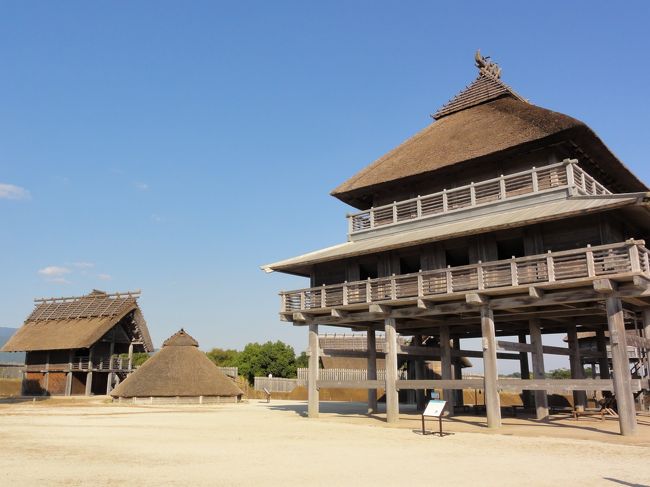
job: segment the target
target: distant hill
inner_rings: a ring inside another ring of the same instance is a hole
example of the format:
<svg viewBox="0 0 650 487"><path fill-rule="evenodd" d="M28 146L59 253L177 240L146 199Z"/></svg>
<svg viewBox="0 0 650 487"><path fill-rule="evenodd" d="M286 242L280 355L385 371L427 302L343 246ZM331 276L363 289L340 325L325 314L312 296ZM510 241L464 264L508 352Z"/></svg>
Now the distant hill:
<svg viewBox="0 0 650 487"><path fill-rule="evenodd" d="M25 354L22 352L0 352L0 363L24 363L25 359ZM0 327L0 347L4 345L9 339L17 330L17 328Z"/></svg>

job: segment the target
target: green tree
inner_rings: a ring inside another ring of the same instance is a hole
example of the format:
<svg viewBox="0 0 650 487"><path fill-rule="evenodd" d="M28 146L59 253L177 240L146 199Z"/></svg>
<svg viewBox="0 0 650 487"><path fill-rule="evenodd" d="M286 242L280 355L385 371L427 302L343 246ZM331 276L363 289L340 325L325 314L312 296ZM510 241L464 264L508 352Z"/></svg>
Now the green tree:
<svg viewBox="0 0 650 487"><path fill-rule="evenodd" d="M269 373L276 377L291 378L296 377L296 359L294 349L290 346L280 341L273 342L269 341L263 344L255 343L250 343L246 345L243 351L239 353L236 364L239 369L239 374L245 377L252 385L254 377L266 377Z"/></svg>
<svg viewBox="0 0 650 487"><path fill-rule="evenodd" d="M559 368L550 371L545 374L547 378L556 379L570 379L571 377L571 371L565 368Z"/></svg>
<svg viewBox="0 0 650 487"><path fill-rule="evenodd" d="M212 350L206 353L209 359L213 361L217 366L226 367L233 367L237 366L238 355L241 353L236 350L228 349L213 348Z"/></svg>
<svg viewBox="0 0 650 487"><path fill-rule="evenodd" d="M309 364L309 358L306 353L306 352L303 351L300 355L296 357L296 367L299 368L307 368Z"/></svg>
<svg viewBox="0 0 650 487"><path fill-rule="evenodd" d="M132 356L132 364L134 368L140 366L150 358L150 354L145 352L134 352ZM128 364L128 354L119 354L123 361L123 364L126 368L126 364Z"/></svg>

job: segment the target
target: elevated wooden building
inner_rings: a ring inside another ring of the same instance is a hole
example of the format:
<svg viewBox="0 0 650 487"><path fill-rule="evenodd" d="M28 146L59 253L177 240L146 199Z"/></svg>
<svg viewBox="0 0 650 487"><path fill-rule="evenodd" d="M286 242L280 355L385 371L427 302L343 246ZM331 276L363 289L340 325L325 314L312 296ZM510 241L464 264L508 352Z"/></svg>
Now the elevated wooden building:
<svg viewBox="0 0 650 487"><path fill-rule="evenodd" d="M331 194L359 210L348 216L349 233L344 243L264 266L264 271L278 271L310 278L310 287L281 293L281 318L296 325L309 325L310 360L309 415L318 416L318 387L367 387L371 409L376 406L375 388L386 387L388 423L399 420L398 389L441 388L449 401L453 390L480 387L485 391L488 426L500 427L499 389L534 391L537 417L548 416L546 392L574 390L578 407L584 403L584 390L612 390L616 394L622 434L634 434L636 427L634 394L648 387L647 353L650 343L650 254L643 241L650 234L649 189L614 155L588 126L576 119L529 103L501 80L498 66L477 54L478 78L434 114L429 126L337 187ZM386 331L386 383L370 379L352 384L318 382L319 324L367 331L369 376L376 368L375 331ZM442 380L397 380L398 355L417 362L431 358L442 362ZM544 378L544 354L561 354L570 357L573 379L551 382ZM483 358L484 380L464 379L452 365L455 357ZM499 359L520 360L523 378L528 376L530 352L534 380L498 378ZM582 357L576 334L593 331L602 346ZM645 365L632 378L627 345L636 346ZM544 334L567 333L569 348L543 345ZM461 350L461 339L481 337L482 351ZM585 378L582 363L600 363L599 379ZM398 344L397 334L416 338L409 347ZM434 336L438 347L421 346ZM502 341L503 336L517 336L517 341ZM611 356L610 362L603 344L606 340Z"/></svg>
<svg viewBox="0 0 650 487"><path fill-rule="evenodd" d="M137 302L139 292L130 292L109 294L94 289L89 295L77 297L35 299L36 307L13 337L3 346L2 351L15 352L26 351L26 370L24 376L22 390L23 395L76 395L107 394L133 370L132 359L133 352L153 352L153 347L146 323Z"/></svg>

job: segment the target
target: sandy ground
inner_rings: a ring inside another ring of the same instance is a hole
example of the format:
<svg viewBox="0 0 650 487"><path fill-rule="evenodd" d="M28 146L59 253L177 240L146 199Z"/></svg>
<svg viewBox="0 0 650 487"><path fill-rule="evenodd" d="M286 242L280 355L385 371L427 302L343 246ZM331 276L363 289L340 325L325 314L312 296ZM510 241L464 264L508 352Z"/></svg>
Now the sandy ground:
<svg viewBox="0 0 650 487"><path fill-rule="evenodd" d="M12 486L57 485L244 485L319 485L390 486L447 484L479 486L550 485L630 486L650 484L650 424L642 424L640 436L630 442L605 430L592 430L602 422L582 419L579 427L598 440L546 436L554 430L573 431L573 435L583 438L572 420L561 420L541 426L510 418L501 432L485 434L484 418L462 418L445 423L446 437L419 434L419 417L405 413L399 427L388 427L381 419L362 416L363 404L322 403L321 419L304 419L305 403L296 401L252 402L238 405L201 406L119 406L95 401L46 401L38 403L0 404L0 428L3 446L0 458L0 485ZM575 425L564 428L562 423L570 421Z"/></svg>

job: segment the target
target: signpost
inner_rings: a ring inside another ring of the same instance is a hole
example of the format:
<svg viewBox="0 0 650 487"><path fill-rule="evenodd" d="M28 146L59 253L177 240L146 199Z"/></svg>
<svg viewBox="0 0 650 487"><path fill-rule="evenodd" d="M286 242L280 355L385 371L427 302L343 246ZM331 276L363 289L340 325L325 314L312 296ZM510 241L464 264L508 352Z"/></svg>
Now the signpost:
<svg viewBox="0 0 650 487"><path fill-rule="evenodd" d="M425 417L431 417L438 418L439 422L439 435L443 437L442 426L442 415L446 405L446 401L442 400L430 400L427 405L422 415L422 434L425 435L426 434L425 425Z"/></svg>

